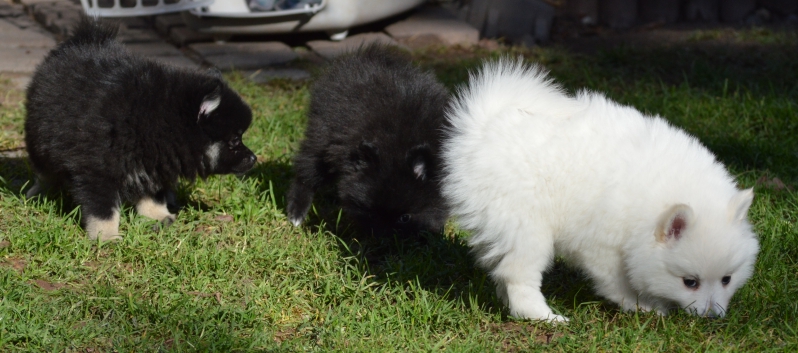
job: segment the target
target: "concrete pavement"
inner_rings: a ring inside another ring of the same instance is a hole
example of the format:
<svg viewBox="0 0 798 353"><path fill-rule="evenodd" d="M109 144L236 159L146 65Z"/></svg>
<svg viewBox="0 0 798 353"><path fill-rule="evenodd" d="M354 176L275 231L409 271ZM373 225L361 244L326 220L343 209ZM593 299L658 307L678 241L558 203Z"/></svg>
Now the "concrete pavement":
<svg viewBox="0 0 798 353"><path fill-rule="evenodd" d="M211 35L196 32L186 26L179 14L120 19L119 39L133 52L166 64L189 68L215 66L223 70L245 70L252 79L258 82L264 82L274 78L305 79L310 76L302 68L291 64L299 60L317 62L332 59L363 44L374 42L393 44L411 48L427 45L457 45L466 46L477 45L479 31L440 8L431 9L424 8L398 22L389 25L382 31L355 34L341 41L313 40L292 47L280 41L242 41L238 38L225 42L215 42ZM0 79L10 80L17 89L23 89L38 64L57 42L67 36L75 22L79 19L82 9L77 0L0 0Z"/></svg>

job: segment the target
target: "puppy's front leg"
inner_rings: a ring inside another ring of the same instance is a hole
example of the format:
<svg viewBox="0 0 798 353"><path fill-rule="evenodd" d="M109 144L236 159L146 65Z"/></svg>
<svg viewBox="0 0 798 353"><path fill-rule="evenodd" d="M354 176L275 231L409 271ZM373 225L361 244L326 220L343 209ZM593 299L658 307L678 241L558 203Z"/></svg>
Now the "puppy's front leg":
<svg viewBox="0 0 798 353"><path fill-rule="evenodd" d="M136 209L139 214L146 217L160 221L163 227L167 227L173 223L176 219L176 215L169 212L167 205L167 199L168 191L162 191L157 194L152 196L143 196L136 204Z"/></svg>
<svg viewBox="0 0 798 353"><path fill-rule="evenodd" d="M290 222L295 226L301 225L310 208L314 194L313 190L302 182L299 178L295 178L290 187L287 198L286 212Z"/></svg>
<svg viewBox="0 0 798 353"><path fill-rule="evenodd" d="M300 152L296 157L294 161L294 170L295 174L293 180L286 197L287 201L286 212L289 220L293 225L298 226L302 224L311 206L314 194L320 186L329 181L329 176L326 172L328 168L324 161L322 152L317 151L320 146L311 146L306 140Z"/></svg>
<svg viewBox="0 0 798 353"><path fill-rule="evenodd" d="M653 307L651 303L647 302L646 298L640 297L629 281L628 275L622 259L623 255L620 251L604 247L594 247L585 258L589 259L584 266L592 279L597 292L604 297L616 303L625 311L635 311L639 310L645 312L651 311Z"/></svg>
<svg viewBox="0 0 798 353"><path fill-rule="evenodd" d="M516 245L513 250L506 254L491 273L497 281L497 293L508 306L512 316L520 317L535 320L542 320L552 322L565 322L569 320L565 317L555 314L547 304L545 298L540 290L543 273L552 261L553 255L553 243L544 240L535 246L522 246Z"/></svg>

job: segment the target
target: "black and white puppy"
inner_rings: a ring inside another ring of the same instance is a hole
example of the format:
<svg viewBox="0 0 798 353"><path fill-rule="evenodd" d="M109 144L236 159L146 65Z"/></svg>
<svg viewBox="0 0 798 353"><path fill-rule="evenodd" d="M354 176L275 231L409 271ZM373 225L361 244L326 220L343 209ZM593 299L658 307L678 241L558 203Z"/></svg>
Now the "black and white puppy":
<svg viewBox="0 0 798 353"><path fill-rule="evenodd" d="M310 207L314 193L322 185L336 183L339 198L346 213L357 221L365 230L380 234L395 231L406 233L421 231L439 232L445 224L448 214L441 195L438 180L440 164L439 154L444 122L444 113L449 97L448 92L431 73L423 71L413 65L404 53L390 47L371 45L337 59L313 85L305 138L294 160L295 176L287 196L287 213L290 221L297 226L302 223Z"/></svg>
<svg viewBox="0 0 798 353"><path fill-rule="evenodd" d="M37 69L27 90L25 135L28 153L37 176L36 184L26 193L29 197L38 194L46 184L66 188L81 208L85 228L90 239L112 240L119 239L120 204L125 201L134 203L139 214L170 224L176 217L166 208L166 198L180 177L192 179L213 174L242 173L254 166L256 157L240 140L252 121L251 109L223 80L219 71L203 72L175 69L131 54L115 39L117 28L84 17L76 27L72 36L52 50Z"/></svg>

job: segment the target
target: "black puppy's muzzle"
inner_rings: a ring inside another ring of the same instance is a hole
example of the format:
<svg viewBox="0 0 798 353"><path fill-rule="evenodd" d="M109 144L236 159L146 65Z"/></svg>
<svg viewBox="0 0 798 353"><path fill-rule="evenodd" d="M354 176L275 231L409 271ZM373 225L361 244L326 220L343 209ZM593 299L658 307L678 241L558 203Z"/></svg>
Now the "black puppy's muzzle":
<svg viewBox="0 0 798 353"><path fill-rule="evenodd" d="M248 150L245 152L247 155L243 157L239 163L232 168L232 171L237 174L246 172L251 169L254 165L257 159L255 154Z"/></svg>

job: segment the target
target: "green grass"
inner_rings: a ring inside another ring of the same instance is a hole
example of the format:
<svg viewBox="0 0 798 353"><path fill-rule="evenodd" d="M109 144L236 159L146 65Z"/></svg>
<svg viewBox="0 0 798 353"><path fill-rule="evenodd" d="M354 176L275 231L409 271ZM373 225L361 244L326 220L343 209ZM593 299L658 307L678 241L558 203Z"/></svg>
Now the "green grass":
<svg viewBox="0 0 798 353"><path fill-rule="evenodd" d="M244 139L260 158L256 168L243 177L224 176L182 185L177 192L183 207L175 224L159 233L151 230L153 223L127 208L120 222L125 241L103 245L86 240L79 224L80 215L67 196L53 195L37 200L24 200L19 192L31 177L26 160L5 154L0 159L0 351L120 352L169 351L325 351L360 352L445 350L459 352L516 351L798 351L798 194L793 190L798 184L798 67L795 39L763 40L760 34L740 33L737 37L754 37L756 47L693 45L656 49L619 48L588 56L575 56L558 49L507 49L503 51L542 63L571 91L583 88L604 92L614 99L653 114L660 114L700 138L736 175L741 187L756 187L757 197L749 215L763 246L752 279L734 296L728 317L714 320L677 313L667 316L625 313L593 294L589 283L579 273L558 262L546 277L543 290L553 308L571 318L570 324L554 326L509 318L484 271L476 268L460 233L451 225L444 236L424 236L414 239L375 239L352 232L330 196L317 200L307 228L295 229L283 216L284 196L291 173L290 158L303 131L309 86L284 81L258 86L235 74L228 77L254 109L256 119ZM422 66L433 69L450 88L463 83L482 58L499 56L498 52L432 50L414 54ZM23 107L0 107L0 150L12 150L21 146Z"/></svg>

